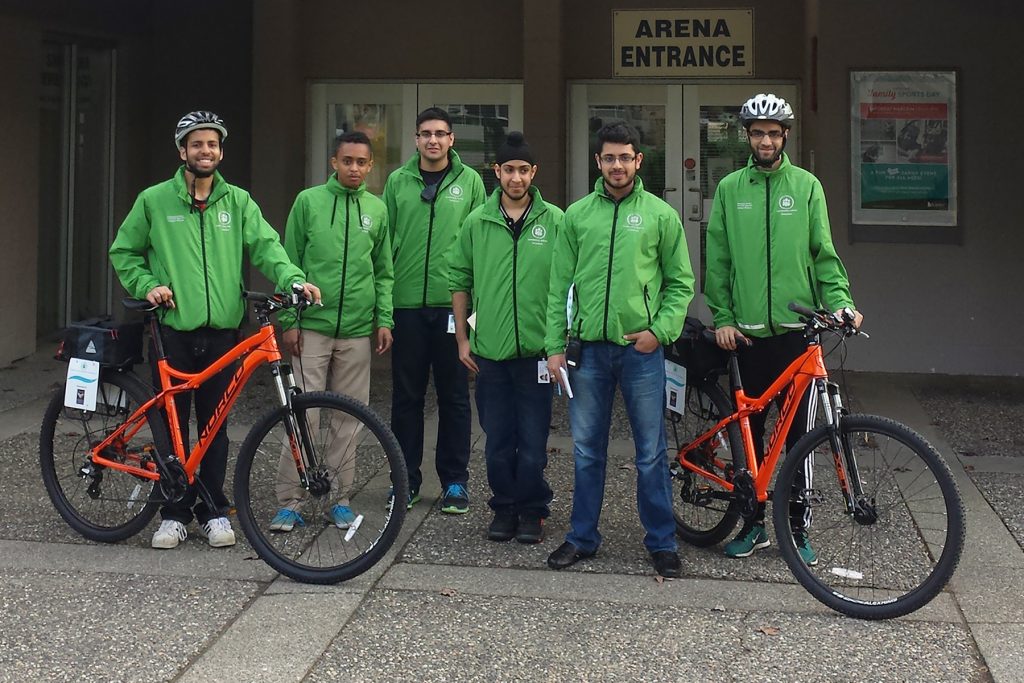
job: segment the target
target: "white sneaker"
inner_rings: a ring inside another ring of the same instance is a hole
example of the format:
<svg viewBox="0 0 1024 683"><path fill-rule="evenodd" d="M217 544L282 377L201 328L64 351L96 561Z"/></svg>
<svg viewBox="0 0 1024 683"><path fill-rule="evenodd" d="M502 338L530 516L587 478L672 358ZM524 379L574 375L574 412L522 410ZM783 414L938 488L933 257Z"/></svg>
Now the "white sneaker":
<svg viewBox="0 0 1024 683"><path fill-rule="evenodd" d="M187 531L185 525L178 521L174 520L163 520L160 526L152 537L151 546L157 549L172 549L178 546L180 542L187 538Z"/></svg>
<svg viewBox="0 0 1024 683"><path fill-rule="evenodd" d="M202 535L207 538L208 544L212 547L223 547L232 546L236 544L235 536L230 523L226 517L211 518L208 522L200 526L200 530Z"/></svg>

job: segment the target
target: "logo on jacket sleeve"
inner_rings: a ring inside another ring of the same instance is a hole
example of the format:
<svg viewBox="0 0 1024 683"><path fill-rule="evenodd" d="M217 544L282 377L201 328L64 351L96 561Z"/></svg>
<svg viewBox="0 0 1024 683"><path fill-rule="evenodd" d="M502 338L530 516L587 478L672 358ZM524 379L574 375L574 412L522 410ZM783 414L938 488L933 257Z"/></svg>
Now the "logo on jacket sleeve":
<svg viewBox="0 0 1024 683"><path fill-rule="evenodd" d="M778 201L778 212L785 215L790 215L796 213L796 203L794 199L791 195L782 195Z"/></svg>
<svg viewBox="0 0 1024 683"><path fill-rule="evenodd" d="M224 231L230 230L231 226L231 214L227 211L221 211L217 213L218 228Z"/></svg>

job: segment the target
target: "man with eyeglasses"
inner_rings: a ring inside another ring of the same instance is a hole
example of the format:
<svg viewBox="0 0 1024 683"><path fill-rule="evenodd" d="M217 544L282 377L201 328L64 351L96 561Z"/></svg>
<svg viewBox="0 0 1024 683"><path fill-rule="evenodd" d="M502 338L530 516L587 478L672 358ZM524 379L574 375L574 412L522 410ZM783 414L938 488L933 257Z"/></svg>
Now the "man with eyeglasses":
<svg viewBox="0 0 1024 683"><path fill-rule="evenodd" d="M740 119L747 132L752 155L746 167L725 176L716 189L706 235L706 270L705 297L714 317L716 340L723 349L736 350L738 342L746 345L738 357L745 393L758 397L806 347L799 315L787 309L790 302L816 309L826 307L834 312L849 307L859 328L863 316L854 309L847 273L833 246L824 194L820 182L810 173L793 165L783 150L795 118L789 103L773 94L757 94L741 106ZM753 519L746 522L735 539L725 546L725 555L739 559L771 544L764 525L765 505L760 503ZM817 557L808 540L809 509L796 503L790 507L790 522L798 552L808 565L817 564ZM813 392L803 397L787 437L787 450L814 424ZM754 440L762 460L766 414L751 416ZM810 486L812 472L806 470L800 488Z"/></svg>
<svg viewBox="0 0 1024 683"><path fill-rule="evenodd" d="M544 358L545 312L553 246L562 222L562 210L544 201L533 182L537 170L532 153L521 132L511 132L497 154L493 171L500 184L484 204L469 215L449 256L450 278L460 362L477 374L475 395L480 423L486 435L485 456L493 518L488 530L488 539L502 543L515 537L519 543L540 543L543 537L543 519L548 517L552 491L544 476L553 395ZM472 308L475 324L469 325L468 309Z"/></svg>
<svg viewBox="0 0 1024 683"><path fill-rule="evenodd" d="M322 283L323 306L308 308L299 319L291 310L278 316L283 328L283 345L290 353L303 391L331 391L350 395L367 404L369 400L371 345L379 356L391 347L393 269L387 209L383 202L366 190L365 178L374 165L370 139L361 131L350 131L336 137L331 162L334 172L325 183L302 191L297 196L287 219L284 247L293 263ZM332 440L327 455L334 504L329 519L340 529L348 529L358 516L350 507L349 495L355 472L355 453L358 422L352 418L336 418L331 427ZM306 494L300 485L290 452L281 452L277 492L280 508L269 525L272 531L287 532L306 523L301 511Z"/></svg>
<svg viewBox="0 0 1024 683"><path fill-rule="evenodd" d="M606 125L598 133L599 148L595 160L602 175L591 194L568 207L552 260L545 341L549 371L570 394L569 415L574 445L575 479L570 530L564 543L548 557L548 566L560 570L595 554L602 540L598 525L604 494L609 429L615 389L619 385L633 432L637 481L637 503L640 520L646 531L644 543L657 574L671 579L680 575L663 416L665 377L663 346L679 337L693 292L693 276L680 217L668 204L645 190L637 173L643 161L636 131L620 122Z"/></svg>
<svg viewBox="0 0 1024 683"><path fill-rule="evenodd" d="M464 164L452 147L455 139L447 111L433 106L420 113L416 120L416 154L388 177L383 195L389 214L394 265L394 319L392 363L393 392L391 426L404 453L409 476L409 509L420 500L421 472L424 444L424 410L428 376L432 371L438 406L438 429L434 464L442 487L441 510L454 515L469 512L468 473L471 421L467 369L459 360L449 286L449 270L445 255L455 240L465 217L485 200L485 188L478 173Z"/></svg>

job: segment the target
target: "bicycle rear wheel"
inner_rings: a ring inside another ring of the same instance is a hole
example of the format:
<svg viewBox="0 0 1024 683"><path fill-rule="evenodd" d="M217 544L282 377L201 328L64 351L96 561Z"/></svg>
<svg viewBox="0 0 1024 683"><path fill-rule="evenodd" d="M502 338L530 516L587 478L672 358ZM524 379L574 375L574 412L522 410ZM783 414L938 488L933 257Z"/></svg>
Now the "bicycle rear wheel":
<svg viewBox="0 0 1024 683"><path fill-rule="evenodd" d="M724 390L712 380L687 385L682 414L666 410L666 435L669 447L670 467L676 493L673 497L677 535L686 542L699 547L708 547L725 539L734 529L739 518L736 504L724 487L683 467L678 460L681 449L709 430L719 421L733 412ZM686 459L726 481L731 481L734 464L732 452L742 453L742 448L737 425L733 423L696 449L685 454Z"/></svg>
<svg viewBox="0 0 1024 683"><path fill-rule="evenodd" d="M123 424L139 406L153 396L149 389L132 375L115 371L103 371L100 376L96 408L92 411L64 407L64 386L57 390L46 409L40 432L40 463L43 482L54 507L73 529L90 540L109 543L123 540L141 531L157 512L159 491L155 481L92 463L90 450ZM144 420L133 427L131 436L118 439L103 451L103 457L123 463L155 469L156 454L170 452L167 428L161 413L155 408L148 411Z"/></svg>
<svg viewBox="0 0 1024 683"><path fill-rule="evenodd" d="M927 604L946 586L959 561L965 534L965 513L960 495L947 465L929 443L908 427L884 417L856 415L841 418L840 440L848 462L856 463L856 473L847 468L848 477L859 476L863 491L859 512L848 510L826 425L807 433L787 457L779 474L773 499L774 522L782 555L799 582L818 600L841 613L864 619L885 619L905 615ZM818 562L810 567L799 555L790 530L788 500L808 505L812 516L808 531ZM792 490L805 464L813 466L814 477L805 489Z"/></svg>
<svg viewBox="0 0 1024 683"><path fill-rule="evenodd" d="M399 533L407 506L393 502L407 500L408 485L404 459L396 439L382 420L365 405L350 397L321 391L294 395L291 412L284 406L266 415L252 428L240 450L235 475L235 496L238 518L246 536L260 557L276 570L299 582L328 584L347 580L371 568L388 550ZM289 434L292 418L301 432L295 442L302 455L308 478L307 488L300 487ZM284 509L290 510L292 527L289 531L271 529L273 519ZM334 514L335 505L343 505L351 511L351 516Z"/></svg>

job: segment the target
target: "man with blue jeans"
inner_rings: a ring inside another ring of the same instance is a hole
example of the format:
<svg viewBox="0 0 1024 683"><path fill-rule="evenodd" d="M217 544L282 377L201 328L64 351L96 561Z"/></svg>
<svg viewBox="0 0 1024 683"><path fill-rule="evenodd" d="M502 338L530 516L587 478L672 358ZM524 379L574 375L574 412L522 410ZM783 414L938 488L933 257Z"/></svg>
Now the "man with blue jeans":
<svg viewBox="0 0 1024 683"><path fill-rule="evenodd" d="M479 421L486 435L485 453L488 481L493 495L488 503L495 514L488 530L488 539L504 543L514 537L521 543L541 543L543 519L548 516L552 492L545 478L552 398L544 357L545 315L551 259L556 236L564 218L561 210L545 202L532 182L537 170L532 153L520 132L512 132L497 153L494 169L500 187L464 220L461 233L449 254L450 283L460 362L477 374L476 395ZM468 310L471 299L476 323L469 325Z"/></svg>
<svg viewBox="0 0 1024 683"><path fill-rule="evenodd" d="M560 570L596 553L602 540L597 526L603 500L611 413L616 384L621 388L636 447L638 513L646 532L644 543L659 576L677 578L681 570L677 551L663 416L665 375L662 346L678 338L693 291L693 275L679 215L667 204L645 190L637 173L643 161L636 132L624 123L610 123L598 132L599 151L594 157L601 174L591 194L568 207L552 260L547 315L546 347L550 374L573 391L568 408L574 443L575 479L571 527L565 542L548 557L548 566Z"/></svg>

